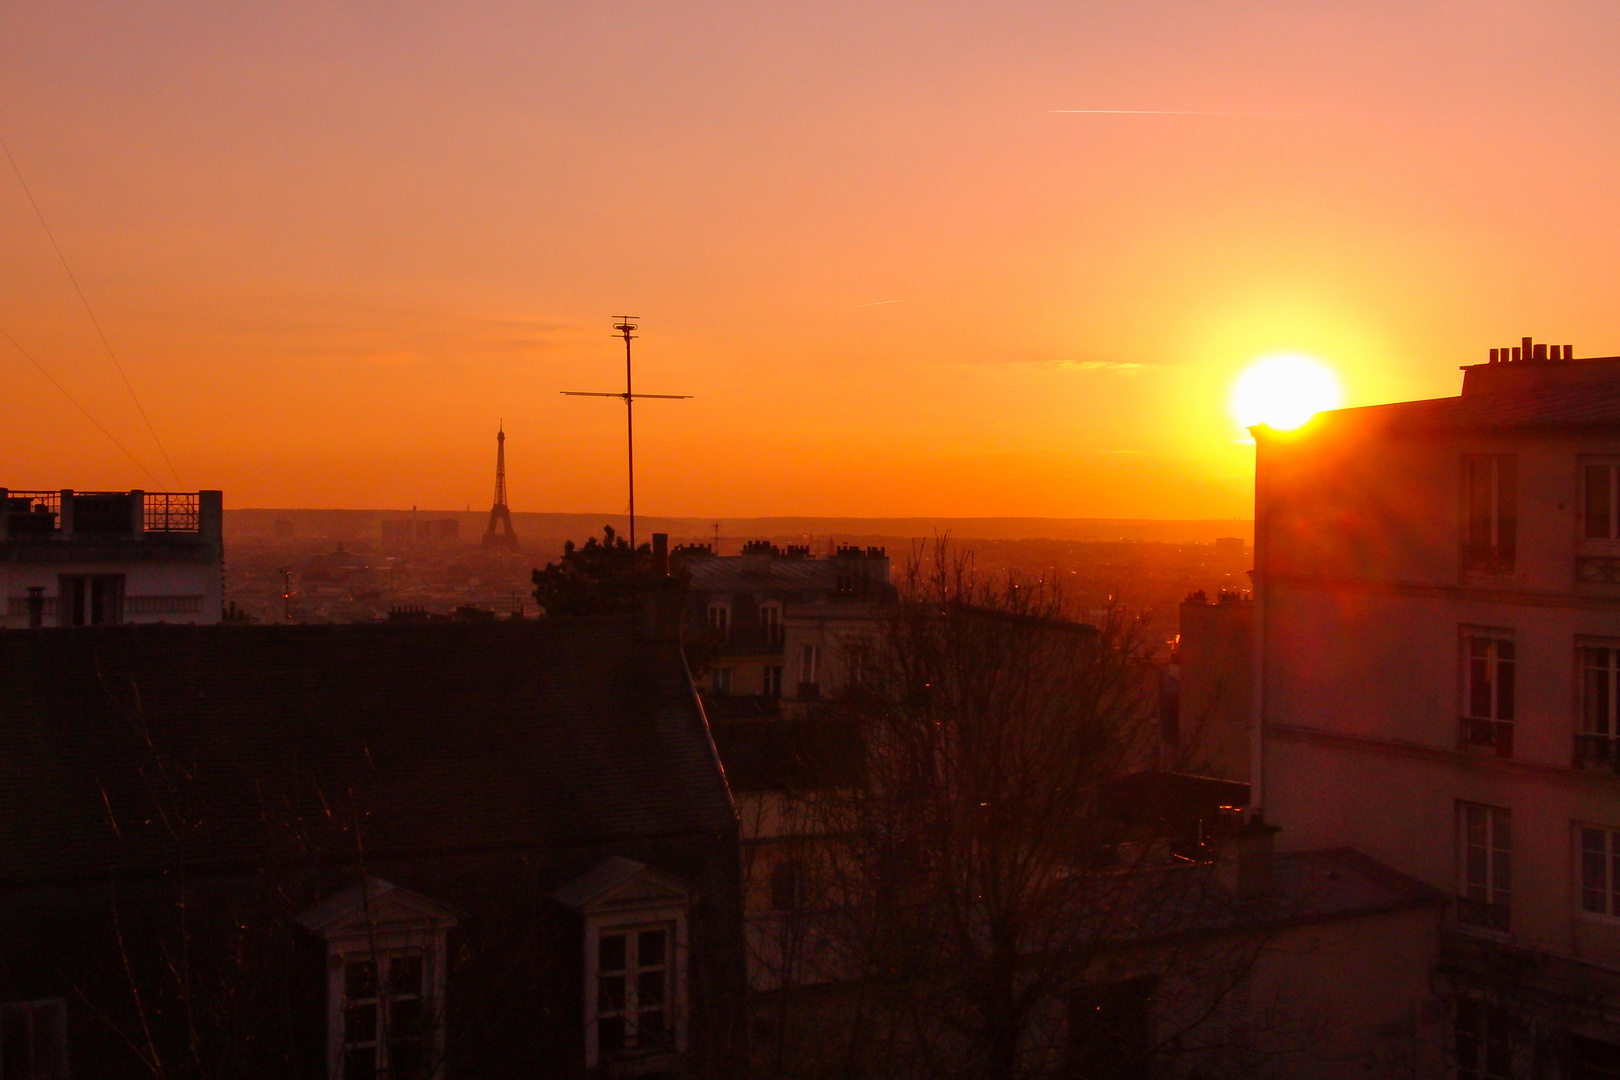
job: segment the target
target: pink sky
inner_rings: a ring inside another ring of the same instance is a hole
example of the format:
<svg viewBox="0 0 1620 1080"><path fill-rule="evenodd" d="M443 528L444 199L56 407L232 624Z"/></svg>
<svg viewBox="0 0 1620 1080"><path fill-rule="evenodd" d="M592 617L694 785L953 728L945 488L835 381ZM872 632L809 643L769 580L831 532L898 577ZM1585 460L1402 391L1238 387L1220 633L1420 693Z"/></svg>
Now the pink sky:
<svg viewBox="0 0 1620 1080"><path fill-rule="evenodd" d="M640 409L638 508L647 513L1200 517L1248 514L1250 454L1226 408L1232 378L1257 356L1303 351L1338 370L1351 405L1456 392L1459 366L1528 334L1593 355L1619 353L1620 8L1598 3L1129 2L1124 4L738 3L11 5L0 11L0 128L180 473L169 474L13 175L0 170L0 323L159 477L147 477L2 340L8 420L0 441L10 487L222 487L234 506L487 507L496 421L505 420L514 509L622 511L622 407L557 391L616 388L623 372L609 316L640 314L639 388L697 395ZM1060 109L1144 109L1269 115L1071 115Z"/></svg>

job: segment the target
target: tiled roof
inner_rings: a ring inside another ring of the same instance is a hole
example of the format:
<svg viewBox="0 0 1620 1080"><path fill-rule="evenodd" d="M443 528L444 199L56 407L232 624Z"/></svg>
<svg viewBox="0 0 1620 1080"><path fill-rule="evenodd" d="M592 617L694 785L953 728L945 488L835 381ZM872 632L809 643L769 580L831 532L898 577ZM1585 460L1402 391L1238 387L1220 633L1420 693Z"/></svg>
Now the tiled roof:
<svg viewBox="0 0 1620 1080"><path fill-rule="evenodd" d="M1322 419L1333 424L1348 422L1406 429L1527 428L1595 427L1620 425L1620 382L1592 382L1578 384L1546 386L1522 391L1493 392L1338 410L1322 414Z"/></svg>
<svg viewBox="0 0 1620 1080"><path fill-rule="evenodd" d="M338 860L460 850L581 844L616 838L728 828L735 819L730 797L675 645L638 642L627 617L559 621L282 627L162 626L0 632L0 883L162 868L183 857L192 867L253 865L276 853Z"/></svg>

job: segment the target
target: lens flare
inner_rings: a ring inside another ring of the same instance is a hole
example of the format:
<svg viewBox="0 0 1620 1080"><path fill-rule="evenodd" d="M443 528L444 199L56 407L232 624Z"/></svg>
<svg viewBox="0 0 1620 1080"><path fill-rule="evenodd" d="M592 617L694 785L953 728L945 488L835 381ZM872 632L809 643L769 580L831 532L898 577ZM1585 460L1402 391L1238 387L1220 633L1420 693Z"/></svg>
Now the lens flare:
<svg viewBox="0 0 1620 1080"><path fill-rule="evenodd" d="M1262 424L1276 430L1288 430L1300 427L1318 412L1337 408L1342 402L1342 390L1333 372L1323 364L1309 357L1296 354L1283 354L1262 358L1251 365L1241 374L1234 385L1231 398L1231 412L1244 428Z"/></svg>

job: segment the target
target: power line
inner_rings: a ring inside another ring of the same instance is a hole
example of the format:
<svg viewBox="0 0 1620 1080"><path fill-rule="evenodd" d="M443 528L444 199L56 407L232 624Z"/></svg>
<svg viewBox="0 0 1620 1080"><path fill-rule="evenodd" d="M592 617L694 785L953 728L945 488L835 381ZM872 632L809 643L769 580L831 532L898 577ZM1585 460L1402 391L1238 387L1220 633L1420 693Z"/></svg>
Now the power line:
<svg viewBox="0 0 1620 1080"><path fill-rule="evenodd" d="M105 427L45 368L13 338L4 328L0 328L0 335L22 355L96 427L136 465L144 473L156 483L161 485L161 481L126 447Z"/></svg>
<svg viewBox="0 0 1620 1080"><path fill-rule="evenodd" d="M3 150L41 225L50 241L110 358L155 444L179 487L184 485L137 394L68 262L4 139L0 135L0 150Z"/></svg>

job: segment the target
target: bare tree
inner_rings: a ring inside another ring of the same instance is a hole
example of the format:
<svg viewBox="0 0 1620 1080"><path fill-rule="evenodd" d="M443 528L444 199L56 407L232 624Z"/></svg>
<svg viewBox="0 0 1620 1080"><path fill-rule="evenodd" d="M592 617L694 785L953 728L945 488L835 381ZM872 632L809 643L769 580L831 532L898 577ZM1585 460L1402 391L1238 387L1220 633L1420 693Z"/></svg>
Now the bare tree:
<svg viewBox="0 0 1620 1080"><path fill-rule="evenodd" d="M1196 1055L1207 1076L1228 1068L1255 1075L1242 1026L1264 1011L1241 999L1261 941L1254 934L1235 933L1234 897L1214 863L1177 852L1150 828L1124 822L1108 807L1109 786L1157 760L1156 682L1136 626L1116 610L1098 627L1064 619L1060 595L1037 582L984 583L941 542L927 559L913 557L904 574L901 605L862 648L861 680L828 705L822 722L848 731L859 750L857 775L783 797L771 883L783 913L762 963L780 987L759 1012L779 1044L794 1043L769 1063L781 1071L842 1076L1135 1077Z"/></svg>

